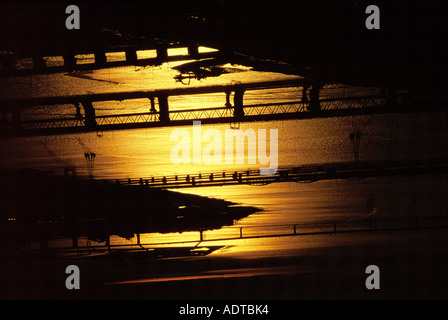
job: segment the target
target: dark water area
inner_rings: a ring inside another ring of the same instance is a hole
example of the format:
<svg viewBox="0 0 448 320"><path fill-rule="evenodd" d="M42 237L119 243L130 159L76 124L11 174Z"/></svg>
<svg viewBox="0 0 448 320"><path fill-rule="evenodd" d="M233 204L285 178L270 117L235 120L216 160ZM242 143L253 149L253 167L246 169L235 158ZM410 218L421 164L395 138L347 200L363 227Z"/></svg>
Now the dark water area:
<svg viewBox="0 0 448 320"><path fill-rule="evenodd" d="M284 104L320 94L320 99L333 99L350 111L350 99L374 95L381 96L387 106L415 106L426 99L438 108L421 110L351 115L295 120L208 124L140 129L24 137L0 137L0 299L80 299L194 300L425 299L448 299L448 187L446 170L429 170L435 159L447 163L448 127L446 107L447 64L446 2L440 1L379 1L382 29L369 31L365 26L365 1L175 1L79 2L83 26L78 31L65 28L65 4L4 2L0 6L0 102L23 99L87 96L134 91L230 86L257 82L298 81L298 87L267 88L229 95L225 92L169 96L170 112L225 107L231 102L247 106ZM226 150L212 163L207 163L204 150L211 146L203 134L225 137L227 131L238 132L277 132L278 141L269 145L270 161L277 161L278 169L344 163L404 163L421 160L427 167L425 173L387 174L302 182L278 182L265 185L240 184L194 188L157 190L144 185L144 181L164 177L206 176L209 172L227 174L267 168L260 160L259 140L245 140L242 161L225 162ZM2 123L83 117L70 101L66 104L31 106L0 103ZM155 102L146 99L90 102L97 116L149 113ZM188 141L190 155L202 155L200 162L175 163L172 158L176 129L193 138L196 131L203 139L198 143ZM68 289L66 267L76 265L81 271L80 289ZM369 265L378 267L380 288L371 289L367 283ZM105 68L105 62L121 62L121 67ZM258 151L255 163L250 161L249 149ZM199 53L213 53L213 58L198 59ZM140 186L125 184L132 179L143 181ZM136 61L142 57L151 61L148 65ZM128 51L141 45L145 50Z"/></svg>
<svg viewBox="0 0 448 320"><path fill-rule="evenodd" d="M156 232L167 233L218 229L259 210L253 207L232 207L233 203L227 201L161 190L150 190L139 187L131 187L101 184L90 180L65 179L61 177L29 171L2 171L2 190L1 194L2 212L2 221L10 222L2 225L2 246L8 244L13 246L37 241L43 243L51 239L84 237L102 243L112 234L124 238L133 238L135 234Z"/></svg>

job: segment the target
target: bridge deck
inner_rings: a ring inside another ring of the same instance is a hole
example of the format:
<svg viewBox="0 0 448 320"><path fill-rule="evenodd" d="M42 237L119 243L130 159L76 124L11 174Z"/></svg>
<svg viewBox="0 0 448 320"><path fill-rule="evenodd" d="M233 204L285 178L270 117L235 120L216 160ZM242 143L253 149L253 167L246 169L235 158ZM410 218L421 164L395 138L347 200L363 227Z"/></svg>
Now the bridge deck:
<svg viewBox="0 0 448 320"><path fill-rule="evenodd" d="M304 84L302 79L269 81L242 83L231 85L214 85L191 87L182 87L166 89L125 91L104 93L89 94L39 97L34 97L15 99L0 99L0 109L13 109L15 110L39 106L70 104L85 101L93 102L106 101L119 101L164 96L170 97L171 96L196 95L212 93L224 93L228 91L233 91L237 89L244 90L258 90L279 88L298 87Z"/></svg>
<svg viewBox="0 0 448 320"><path fill-rule="evenodd" d="M189 238L184 240L142 243L132 241L128 243L112 244L104 244L88 241L86 246L68 247L57 247L44 249L50 254L69 255L77 256L104 253L126 252L130 253L145 252L150 256L157 257L166 257L172 254L190 256L207 255L217 247L209 246L214 242L228 242L233 240L288 237L329 234L360 233L368 232L415 231L429 229L446 229L448 226L446 218L437 217L388 219L379 219L371 215L359 219L348 221L340 221L324 223L302 223L277 225L247 226L242 227L236 226L227 227L228 235L215 235L213 230L208 231L200 230L196 239ZM198 246L206 243L207 247ZM173 248L174 253L168 249Z"/></svg>
<svg viewBox="0 0 448 320"><path fill-rule="evenodd" d="M305 165L294 167L287 167L279 168L275 173L267 175L262 175L258 169L252 169L243 171L225 172L217 172L199 173L188 175L154 176L156 177L109 180L102 180L102 182L133 186L139 186L164 189L190 188L244 184L251 185L263 185L280 182L292 182L307 183L320 180L341 179L359 179L378 176L391 176L408 175L428 173L447 173L448 159L431 159L429 160L411 160L389 161L363 161Z"/></svg>
<svg viewBox="0 0 448 320"><path fill-rule="evenodd" d="M24 53L20 52L4 54L0 54L0 77L27 76L41 74L49 74L54 73L101 69L128 66L137 66L160 65L165 62L198 59L213 58L219 56L219 51L215 50L210 50L202 51L197 43L191 44L182 44L160 43L148 42L150 43L128 45L98 46L88 49L68 49L60 48L60 50L37 50L29 51ZM183 48L188 52L169 54L169 50ZM146 52L151 57L145 57L145 53L139 58L139 52Z"/></svg>
<svg viewBox="0 0 448 320"><path fill-rule="evenodd" d="M314 100L300 99L298 90L298 100L274 103L243 105L243 93L248 90L260 90L282 88L300 87L304 85L304 79L285 80L227 85L217 85L198 87L175 88L160 90L146 90L66 96L58 96L16 99L6 99L0 100L0 108L2 112L2 120L0 124L0 133L4 136L32 136L89 132L96 132L142 128L191 125L193 120L199 120L206 124L294 119L340 116L373 113L424 111L443 108L446 103L446 97L440 97L429 99L425 97L413 97L406 93L400 94L395 97L395 101L391 102L389 97L382 95L374 95L339 97ZM223 94L223 107L190 109L184 110L170 110L167 99L172 96L197 95L222 92ZM115 114L96 116L92 102L132 100L144 98L151 102L151 111L142 113ZM54 117L43 119L21 120L20 114L21 110L36 106L63 105L72 104L78 111L72 117ZM235 92L233 106L228 99L231 92ZM6 117L7 112L11 112L11 120ZM155 109L157 98L159 110ZM79 110L84 107L84 116ZM224 104L224 95L228 101Z"/></svg>

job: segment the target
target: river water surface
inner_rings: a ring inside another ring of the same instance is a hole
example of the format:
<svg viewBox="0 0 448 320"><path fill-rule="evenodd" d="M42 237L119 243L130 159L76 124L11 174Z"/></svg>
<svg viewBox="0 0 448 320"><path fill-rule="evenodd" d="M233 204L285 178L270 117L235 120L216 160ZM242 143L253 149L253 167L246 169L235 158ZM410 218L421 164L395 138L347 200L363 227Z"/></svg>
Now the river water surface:
<svg viewBox="0 0 448 320"><path fill-rule="evenodd" d="M228 200L241 204L255 206L264 210L238 221L232 226L203 233L205 240L238 236L242 232L246 235L291 232L293 224L320 223L361 219L369 213L366 202L373 203L376 218L441 216L447 213L447 184L445 175L430 174L401 177L382 177L359 180L333 180L302 184L292 182L258 186L242 185L183 189L179 191ZM169 155L176 142L169 139L174 129L170 127L41 137L0 139L1 151L0 168L31 168L53 171L61 176L66 166L74 167L79 177L87 177L90 173L95 179L148 178L154 176L192 174L221 171L228 172L264 167L258 164L248 164L246 152L245 164L173 164ZM359 155L361 160L425 159L447 157L447 134L446 112L431 113L371 115L318 119L242 123L239 130L278 129L278 163L279 167L353 160L353 147L349 134L358 130L362 132ZM170 68L180 63L167 63L157 67L136 68L129 67L70 74L55 74L2 80L2 94L16 97L78 94L238 83L286 79L295 77L273 73L253 71L241 66L228 65L228 73L215 78L185 80L185 85L174 80L177 71ZM270 238L213 242L227 246L211 255L254 256L275 256L289 254L298 248L331 245L337 238L312 236L306 239L298 237ZM248 104L300 100L300 88L246 91L243 103ZM170 109L188 109L225 106L225 94L209 94L200 96L169 97ZM96 115L147 112L151 106L149 100L95 103ZM60 115L72 115L76 112L72 106L45 106L24 111L23 119ZM181 234L141 234L142 243L195 240L199 238L199 232L188 232ZM322 97L379 93L380 88L358 88L336 85L322 90ZM211 128L219 130L223 137L230 124L201 126L202 132ZM116 237L111 243L135 243L136 239L127 240ZM85 159L84 152L94 152L97 156L93 162ZM191 135L193 127L184 127Z"/></svg>

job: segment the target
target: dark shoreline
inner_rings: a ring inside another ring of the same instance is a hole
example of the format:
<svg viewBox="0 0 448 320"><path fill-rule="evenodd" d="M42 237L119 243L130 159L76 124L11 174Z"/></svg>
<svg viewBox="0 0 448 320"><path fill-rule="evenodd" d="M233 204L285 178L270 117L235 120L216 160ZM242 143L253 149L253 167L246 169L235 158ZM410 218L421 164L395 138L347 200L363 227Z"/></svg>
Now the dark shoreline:
<svg viewBox="0 0 448 320"><path fill-rule="evenodd" d="M2 246L21 244L32 241L47 241L55 238L66 237L70 238L85 236L92 240L104 242L108 236L115 235L128 239L134 237L135 234L156 232L165 233L218 229L226 225L232 225L234 221L261 210L253 207L244 207L228 201L197 196L165 190L158 190L137 186L129 186L105 184L98 181L68 177L62 177L31 170L1 170L1 228Z"/></svg>
<svg viewBox="0 0 448 320"><path fill-rule="evenodd" d="M290 241L297 241L294 248L266 254L262 252L239 256L213 252L222 248L222 244L199 241L182 247L170 246L145 250L121 250L89 255L57 255L46 249L20 250L2 240L0 271L0 299L63 300L166 300L175 303L185 300L271 300L356 299L448 299L448 274L446 270L448 256L447 229L442 227L433 229L396 230L318 235L310 237L320 237L315 246L303 248L300 241L307 235L295 235ZM171 208L193 205L191 214L202 227L217 228L224 222L233 223L228 217L245 216L257 209L249 207L239 207L227 201L165 191L136 187L108 185L113 189L92 188L93 181L44 175L29 171L22 171L23 177L33 176L34 183L22 184L4 180L6 171L2 171L2 201L6 198L14 205L21 199L19 208L39 207L35 202L27 201L30 189L35 191L36 197L50 201L49 192L64 194L62 186L71 186L77 196L81 195L96 202L90 191L101 190L107 198L117 200L117 195L111 197L110 193L118 187L124 194L159 200L163 204L175 201ZM381 271L381 289L369 290L365 288L366 275L365 270L368 265L377 265ZM77 265L81 271L81 290L68 290L64 284L68 276L65 271L68 265ZM132 215L128 207L129 221L121 219L107 227L119 225L125 230L141 230L142 216ZM192 228L191 224L171 226L168 219L159 220L159 227L172 228ZM117 204L113 203L103 208L103 219L116 219L109 211ZM28 189L20 198L11 197L14 191ZM177 220L178 210L164 212ZM89 225L95 236L100 235L96 225ZM201 207L212 219L204 222ZM2 229L2 238L6 235L3 230L17 231L9 227ZM32 219L44 219L40 210L41 215L34 215ZM40 191L36 191L35 183L39 183ZM228 241L225 246L233 245L233 241ZM66 215L69 208L61 210ZM2 209L2 219L7 217ZM90 210L82 214L93 214ZM56 219L47 215L45 219ZM129 201L137 199L124 197ZM17 171L12 176L18 178ZM323 240L326 245L319 245Z"/></svg>

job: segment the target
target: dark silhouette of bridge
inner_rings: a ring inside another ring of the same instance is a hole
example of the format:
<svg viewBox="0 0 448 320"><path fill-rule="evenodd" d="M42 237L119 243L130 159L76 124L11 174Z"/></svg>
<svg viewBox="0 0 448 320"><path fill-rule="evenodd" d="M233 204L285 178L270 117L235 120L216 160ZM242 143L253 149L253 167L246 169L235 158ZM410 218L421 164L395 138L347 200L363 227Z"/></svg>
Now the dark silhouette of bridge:
<svg viewBox="0 0 448 320"><path fill-rule="evenodd" d="M308 97L306 89L308 85L305 79L289 80L222 85L154 90L148 90L63 96L0 100L2 115L0 130L2 136L32 136L132 129L191 125L193 121L198 120L205 124L298 119L303 119L378 113L403 112L425 112L433 110L443 110L446 100L446 96L429 97L425 96L414 96L406 92L398 94L394 91L378 95L350 96L331 98L320 98L319 93L322 83L312 83ZM210 93L223 93L223 107L197 108L193 109L171 110L169 104L169 97L184 95L200 95ZM94 102L119 100L148 99L148 112L103 115L96 116ZM297 99L284 102L256 104L244 104L244 92L251 90L263 90L277 88L297 88ZM62 105L73 105L74 115L70 117L56 117L28 120L22 120L21 113L24 109L37 106ZM229 96L233 93L233 104Z"/></svg>
<svg viewBox="0 0 448 320"><path fill-rule="evenodd" d="M218 56L218 51L208 51L202 52L199 48L198 44L172 44L164 42L157 43L149 42L149 43L115 46L111 47L101 46L93 46L89 48L73 49L70 51L63 49L51 51L35 52L31 51L0 54L0 63L2 67L0 70L0 77L28 76L32 75L91 70L129 66L158 66L165 62L198 59L214 58ZM187 51L182 54L169 54L169 50L176 49L183 48ZM151 57L144 57L148 55Z"/></svg>
<svg viewBox="0 0 448 320"><path fill-rule="evenodd" d="M448 165L447 159L430 159L426 160L403 160L395 161L391 160L375 161L361 161L328 163L286 167L279 168L277 171L269 174L261 174L259 169L239 170L231 172L206 172L191 174L145 177L147 178L138 178L98 180L111 184L146 187L160 189L171 189L205 187L232 185L240 185L244 184L258 186L281 182L286 182L309 183L321 180L346 179L360 179L381 176L398 176L431 173L446 173Z"/></svg>
<svg viewBox="0 0 448 320"><path fill-rule="evenodd" d="M295 119L388 112L425 111L446 105L447 65L446 2L439 0L430 2L380 1L382 29L369 32L364 26L366 1L301 1L293 6L290 1L259 1L256 5L250 1L170 1L82 3L80 7L83 24L80 30L66 30L65 26L64 5L42 5L37 16L33 4L21 6L11 3L1 12L3 21L0 61L0 73L8 78L12 76L127 66L154 65L173 60L215 58L218 65L232 60L236 54L247 57L254 69L298 75L309 80L310 95L287 103L256 105L243 105L244 91L258 89L250 84L227 86L132 92L9 100L0 100L2 115L0 127L2 136L26 136L186 125L195 120L212 123ZM221 92L226 94L226 108L212 108L181 110L170 110L168 100L169 96L208 93ZM387 96L345 97L332 100L319 98L319 90L325 83L342 83L350 85L382 87L388 91ZM150 112L142 113L96 116L94 101L148 98L151 105ZM61 104L74 104L75 117L28 120L22 120L21 110L30 106ZM168 55L169 48L187 47L187 55ZM155 50L155 57L139 58L138 51ZM60 56L60 65L50 65L45 58L49 56ZM218 52L200 52L199 46L217 47ZM92 57L87 63L80 63L76 57L81 54ZM235 94L234 104L229 106L228 91ZM121 60L110 59L109 53L121 53ZM408 90L407 96L395 95L398 90ZM25 60L24 66L18 67L19 59ZM269 83L264 87L276 87L277 83ZM299 87L304 85L299 81L295 85Z"/></svg>

